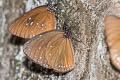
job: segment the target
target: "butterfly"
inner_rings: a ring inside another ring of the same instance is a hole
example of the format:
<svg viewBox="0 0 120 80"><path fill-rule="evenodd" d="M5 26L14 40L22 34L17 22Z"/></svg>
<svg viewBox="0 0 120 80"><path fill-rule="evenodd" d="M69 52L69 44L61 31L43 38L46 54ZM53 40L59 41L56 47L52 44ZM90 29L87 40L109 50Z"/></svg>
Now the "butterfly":
<svg viewBox="0 0 120 80"><path fill-rule="evenodd" d="M119 18L115 16L109 16L105 17L105 23L104 21L105 25L105 34L107 38L107 41L106 41L108 44L109 49L110 47L110 58L112 62L113 65L119 70L120 70L120 18Z"/></svg>
<svg viewBox="0 0 120 80"><path fill-rule="evenodd" d="M27 12L22 16L18 18L14 21L12 23L9 27L10 28L8 28L10 32L14 35L24 38L30 38L34 37L34 36L39 34L43 32L49 31L50 30L55 29L56 25L56 22L55 15L51 6L52 5L43 5L45 6L40 6L34 9L31 9L33 10Z"/></svg>
<svg viewBox="0 0 120 80"><path fill-rule="evenodd" d="M70 71L74 68L74 60L72 44L71 45L70 37L71 33L69 31L57 30L52 30L45 32L38 35L34 37L27 42L25 43L24 48L23 50L25 54L28 58L32 60L36 63L39 64L44 67L49 69L53 69L55 72L59 72L64 73Z"/></svg>

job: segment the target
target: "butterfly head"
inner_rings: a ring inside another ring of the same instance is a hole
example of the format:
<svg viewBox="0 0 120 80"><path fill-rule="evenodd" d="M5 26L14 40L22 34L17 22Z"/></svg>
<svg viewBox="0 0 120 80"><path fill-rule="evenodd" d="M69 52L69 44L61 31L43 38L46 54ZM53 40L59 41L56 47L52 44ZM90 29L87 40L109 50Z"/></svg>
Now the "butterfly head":
<svg viewBox="0 0 120 80"><path fill-rule="evenodd" d="M65 23L63 27L64 33L64 37L70 39L71 39L72 33L70 29L68 29L66 24Z"/></svg>

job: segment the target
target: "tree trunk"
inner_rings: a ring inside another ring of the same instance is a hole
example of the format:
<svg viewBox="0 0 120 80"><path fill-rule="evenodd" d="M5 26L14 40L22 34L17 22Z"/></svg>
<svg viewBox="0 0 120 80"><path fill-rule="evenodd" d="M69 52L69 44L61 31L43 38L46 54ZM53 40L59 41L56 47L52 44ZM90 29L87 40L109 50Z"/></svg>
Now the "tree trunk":
<svg viewBox="0 0 120 80"><path fill-rule="evenodd" d="M76 41L73 38L72 42L74 49L75 66L73 70L65 74L56 73L50 70L46 69L43 68L27 59L23 52L23 46L24 40L15 36L8 32L8 27L12 21L16 19L18 17L24 14L24 12L31 10L31 8L33 8L41 5L45 5L47 2L47 0L0 0L0 38L0 80L120 80L120 76L119 71L114 68L110 62L109 57L109 52L107 49L107 45L105 41L104 30L104 17L107 15L115 15L120 16L120 5L119 0L52 0L53 4L57 4L57 8L55 12L56 13L57 23L57 28L63 26L64 21L67 21L68 27L70 27L74 38L80 40L80 42Z"/></svg>

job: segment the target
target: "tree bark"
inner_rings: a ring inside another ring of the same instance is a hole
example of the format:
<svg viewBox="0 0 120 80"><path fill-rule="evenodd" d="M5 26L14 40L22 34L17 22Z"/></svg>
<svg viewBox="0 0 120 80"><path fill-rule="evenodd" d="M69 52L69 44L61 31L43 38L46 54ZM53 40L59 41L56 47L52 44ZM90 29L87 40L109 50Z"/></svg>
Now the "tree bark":
<svg viewBox="0 0 120 80"><path fill-rule="evenodd" d="M42 67L32 62L28 59L26 57L23 52L23 48L24 40L18 37L14 36L10 33L8 32L8 28L11 22L17 18L24 14L24 12L28 11L35 7L42 5L45 5L47 2L47 0L0 0L0 52L0 80L119 80L120 78L120 72L113 67L109 59L109 50L107 49L107 45L105 40L104 31L104 17L107 15L113 15L120 16L120 5L119 0L52 0L53 3L58 5L55 7L57 7L55 12L57 20L57 28L61 28L63 25L64 21L67 21L68 27L71 28L72 33L74 38L80 40L80 42L76 41L72 38L72 42L74 49L75 66L73 70L65 74L56 73L51 70L45 69Z"/></svg>

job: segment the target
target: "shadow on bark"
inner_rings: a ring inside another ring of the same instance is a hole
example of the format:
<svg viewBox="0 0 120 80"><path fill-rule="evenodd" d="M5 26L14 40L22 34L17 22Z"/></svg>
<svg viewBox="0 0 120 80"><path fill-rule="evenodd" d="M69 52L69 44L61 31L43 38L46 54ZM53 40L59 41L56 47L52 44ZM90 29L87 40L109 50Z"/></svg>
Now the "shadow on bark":
<svg viewBox="0 0 120 80"><path fill-rule="evenodd" d="M31 60L26 57L25 58L24 62L23 60L23 65L29 70L34 73L36 73L44 75L50 75L54 74L56 76L63 75L65 75L69 72L63 73L58 73L54 71L51 69L45 68L41 66L38 64L37 64Z"/></svg>
<svg viewBox="0 0 120 80"><path fill-rule="evenodd" d="M9 43L13 44L14 45L21 46L19 45L23 45L30 39L26 39L13 35L10 37Z"/></svg>

